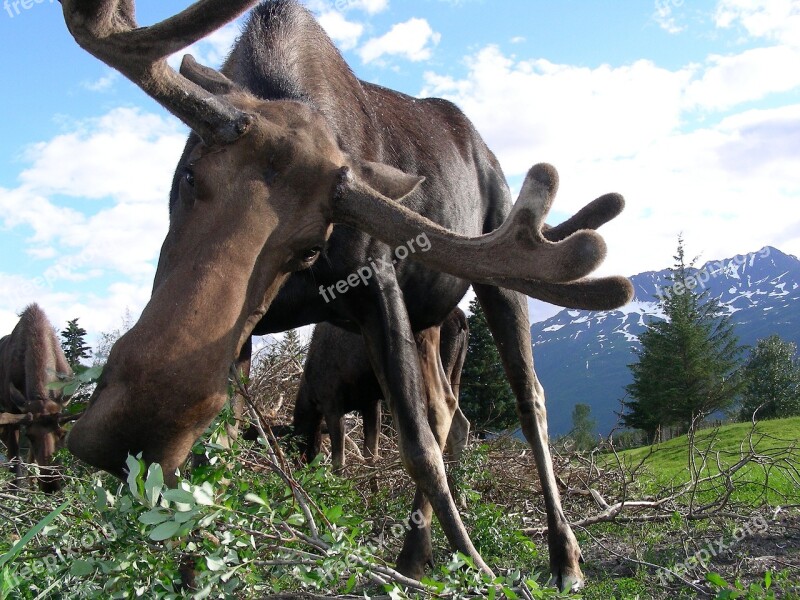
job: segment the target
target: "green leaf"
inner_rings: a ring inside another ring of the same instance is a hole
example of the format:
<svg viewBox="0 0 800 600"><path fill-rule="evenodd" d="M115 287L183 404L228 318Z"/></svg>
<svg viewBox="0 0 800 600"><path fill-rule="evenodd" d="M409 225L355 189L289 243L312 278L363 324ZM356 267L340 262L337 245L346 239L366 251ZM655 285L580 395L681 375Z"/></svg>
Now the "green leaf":
<svg viewBox="0 0 800 600"><path fill-rule="evenodd" d="M184 523L195 517L199 512L197 508L190 509L192 510L181 512L176 512L173 518L176 522L180 523Z"/></svg>
<svg viewBox="0 0 800 600"><path fill-rule="evenodd" d="M245 500L257 504L264 506L267 506L267 503L259 496L255 494L251 493L247 493L245 496Z"/></svg>
<svg viewBox="0 0 800 600"><path fill-rule="evenodd" d="M286 518L285 521L288 525L299 526L305 524L305 517L299 513L295 513Z"/></svg>
<svg viewBox="0 0 800 600"><path fill-rule="evenodd" d="M171 516L169 512L159 508L155 508L139 516L138 521L143 524L148 525L156 525L167 521Z"/></svg>
<svg viewBox="0 0 800 600"><path fill-rule="evenodd" d="M168 521L159 525L151 531L149 536L152 541L163 541L172 538L179 530L181 524L174 521Z"/></svg>
<svg viewBox="0 0 800 600"><path fill-rule="evenodd" d="M341 518L343 514L343 510L342 506L338 505L333 507L332 507L325 511L325 515L327 519L333 523L336 523Z"/></svg>
<svg viewBox="0 0 800 600"><path fill-rule="evenodd" d="M74 560L70 568L70 575L78 577L83 577L88 575L94 572L95 566L92 562L84 560Z"/></svg>
<svg viewBox="0 0 800 600"><path fill-rule="evenodd" d="M214 503L214 496L212 487L208 482L204 482L202 486L198 487L193 490L193 496L197 504L204 506L212 506Z"/></svg>
<svg viewBox="0 0 800 600"><path fill-rule="evenodd" d="M213 513L201 519L198 524L202 528L207 528L222 514L223 510L218 510Z"/></svg>
<svg viewBox="0 0 800 600"><path fill-rule="evenodd" d="M102 365L98 365L87 369L78 375L79 380L84 383L90 383L99 379L102 373L104 366Z"/></svg>
<svg viewBox="0 0 800 600"><path fill-rule="evenodd" d="M219 571L223 570L226 566L224 560L218 557L208 556L206 559L206 564L207 568L211 571Z"/></svg>
<svg viewBox="0 0 800 600"><path fill-rule="evenodd" d="M163 494L163 498L171 502L188 505L189 507L193 507L197 504L193 493L182 489L166 489Z"/></svg>
<svg viewBox="0 0 800 600"><path fill-rule="evenodd" d="M126 465L128 469L127 483L131 492L137 499L141 499L142 497L140 492L138 479L142 469L141 463L138 456L136 457L129 455L126 460Z"/></svg>
<svg viewBox="0 0 800 600"><path fill-rule="evenodd" d="M81 382L77 380L72 380L74 381L67 382L63 389L63 395L67 396L71 396L75 394L80 386Z"/></svg>
<svg viewBox="0 0 800 600"><path fill-rule="evenodd" d="M706 574L705 578L711 584L721 588L727 588L728 586L727 584L718 573L712 572Z"/></svg>
<svg viewBox="0 0 800 600"><path fill-rule="evenodd" d="M766 571L765 575L764 576L764 581L765 589L768 590L770 589L772 581L772 575L771 571Z"/></svg>
<svg viewBox="0 0 800 600"><path fill-rule="evenodd" d="M144 485L145 491L145 497L148 504L152 506L156 505L159 497L164 486L164 480L161 465L157 463L152 463L148 469L147 477Z"/></svg>
<svg viewBox="0 0 800 600"><path fill-rule="evenodd" d="M349 594L354 588L357 582L357 576L354 572L349 578L347 582L343 591L344 594Z"/></svg>
<svg viewBox="0 0 800 600"><path fill-rule="evenodd" d="M102 510L111 505L113 505L113 497L99 482L94 486L95 496L95 509Z"/></svg>

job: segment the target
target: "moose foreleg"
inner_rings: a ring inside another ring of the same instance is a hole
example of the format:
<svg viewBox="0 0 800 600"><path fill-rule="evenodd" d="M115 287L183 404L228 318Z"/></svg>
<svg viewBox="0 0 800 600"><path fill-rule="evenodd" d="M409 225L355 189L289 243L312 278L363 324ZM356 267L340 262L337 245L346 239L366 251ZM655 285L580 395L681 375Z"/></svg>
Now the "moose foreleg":
<svg viewBox="0 0 800 600"><path fill-rule="evenodd" d="M457 403L442 365L440 351L439 327L427 329L416 337L427 403L428 422L440 449L443 450L449 434L453 417L457 407ZM398 561L398 567L412 572L423 570L426 564L432 564L432 548L430 530L432 507L425 496L418 489L414 499L413 510L405 540Z"/></svg>
<svg viewBox="0 0 800 600"><path fill-rule="evenodd" d="M518 412L523 432L533 450L544 499L548 524L548 542L550 557L551 583L563 591L576 590L582 587L584 579L579 564L582 560L580 549L562 508L549 448L544 392L534 372L528 313L525 297L517 292L484 285L474 285L475 291L498 349L513 392L516 396Z"/></svg>
<svg viewBox="0 0 800 600"><path fill-rule="evenodd" d="M488 573L492 573L470 540L448 488L440 444L429 425L418 355L400 288L391 269L390 273L378 272L369 287L378 293L371 294L370 301L359 307L359 320L373 367L390 406L398 432L400 453L403 464L418 487L417 500L423 494L429 501L448 539L453 547L472 558L477 566ZM427 556L419 560L412 556L407 562L405 552L398 563L399 570L409 576L419 578L423 575ZM417 534L423 538L430 535L430 521L421 522L419 514L412 516L412 527L420 527L423 531Z"/></svg>

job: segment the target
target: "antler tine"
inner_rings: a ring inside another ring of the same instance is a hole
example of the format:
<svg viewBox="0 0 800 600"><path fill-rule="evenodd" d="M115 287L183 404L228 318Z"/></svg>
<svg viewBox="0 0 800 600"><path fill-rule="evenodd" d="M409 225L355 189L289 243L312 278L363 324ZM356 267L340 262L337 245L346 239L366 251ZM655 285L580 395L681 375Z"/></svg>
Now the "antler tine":
<svg viewBox="0 0 800 600"><path fill-rule="evenodd" d="M552 283L511 278L502 278L492 281L495 285L521 292L529 296L549 303L558 306L574 309L598 311L605 310L613 310L625 305L630 302L634 294L633 286L627 278L620 276L612 276L597 278L586 278L567 283Z"/></svg>
<svg viewBox="0 0 800 600"><path fill-rule="evenodd" d="M625 203L621 194L611 193L602 196L592 201L567 220L556 226L544 226L542 232L549 241L558 242L582 229L596 229L618 216L624 208Z"/></svg>
<svg viewBox="0 0 800 600"><path fill-rule="evenodd" d="M248 10L258 0L200 0L180 13L149 27L138 28L135 16L135 4L133 0L62 0L64 18L71 33L80 46L106 64L118 70L198 134L208 144L233 142L247 131L251 117L230 104L175 72L166 62L167 57L197 41Z"/></svg>
<svg viewBox="0 0 800 600"><path fill-rule="evenodd" d="M557 283L579 280L593 271L605 257L606 247L602 237L594 231L581 230L556 243L546 241L542 231L544 220L553 201L558 184L557 172L551 165L538 164L529 171L518 200L508 217L498 229L486 235L470 238L451 232L397 203L384 197L349 173L347 168L343 169L335 198L331 217L334 222L346 223L390 243L400 244L424 232L430 240L430 249L413 257L431 268L477 283L493 283L499 279L516 280L532 280Z"/></svg>

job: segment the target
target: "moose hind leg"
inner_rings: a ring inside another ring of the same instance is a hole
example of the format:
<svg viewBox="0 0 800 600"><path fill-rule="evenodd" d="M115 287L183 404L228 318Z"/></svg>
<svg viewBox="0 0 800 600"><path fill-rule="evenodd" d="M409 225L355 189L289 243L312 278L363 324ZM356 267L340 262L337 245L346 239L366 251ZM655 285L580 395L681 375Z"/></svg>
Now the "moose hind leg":
<svg viewBox="0 0 800 600"><path fill-rule="evenodd" d="M581 589L584 579L579 564L582 560L580 549L562 508L549 448L544 391L534 372L527 303L523 295L512 291L485 285L474 285L475 291L498 349L513 392L516 396L518 412L523 432L533 450L546 508L548 527L548 544L550 557L551 583L563 591Z"/></svg>
<svg viewBox="0 0 800 600"><path fill-rule="evenodd" d="M345 424L345 415L336 413L330 413L325 416L330 439L332 465L335 473L341 474L345 465L345 439L346 435Z"/></svg>
<svg viewBox="0 0 800 600"><path fill-rule="evenodd" d="M371 464L378 457L379 451L379 439L381 420L381 406L380 399L376 399L374 404L370 404L362 409L364 441L363 446L364 456Z"/></svg>

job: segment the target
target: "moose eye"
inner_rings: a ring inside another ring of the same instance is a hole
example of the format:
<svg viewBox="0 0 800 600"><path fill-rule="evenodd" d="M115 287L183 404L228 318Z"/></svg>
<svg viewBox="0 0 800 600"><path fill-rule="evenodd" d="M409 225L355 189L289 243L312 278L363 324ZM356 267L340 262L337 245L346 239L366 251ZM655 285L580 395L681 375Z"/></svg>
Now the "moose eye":
<svg viewBox="0 0 800 600"><path fill-rule="evenodd" d="M195 181L194 171L190 168L187 167L184 172L183 179L190 187L194 187Z"/></svg>
<svg viewBox="0 0 800 600"><path fill-rule="evenodd" d="M301 255L303 262L309 263L316 259L322 250L321 246L314 246L303 251Z"/></svg>

